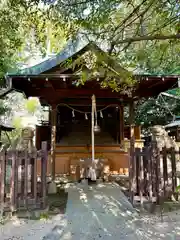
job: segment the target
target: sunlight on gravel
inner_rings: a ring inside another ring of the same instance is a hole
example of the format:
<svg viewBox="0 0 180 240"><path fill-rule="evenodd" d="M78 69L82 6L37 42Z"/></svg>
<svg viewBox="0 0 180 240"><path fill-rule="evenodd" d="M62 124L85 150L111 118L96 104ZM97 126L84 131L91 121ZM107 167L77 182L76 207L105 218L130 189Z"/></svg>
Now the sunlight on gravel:
<svg viewBox="0 0 180 240"><path fill-rule="evenodd" d="M139 215L136 210L131 205L118 186L111 184L106 184L89 188L80 184L73 184L67 188L68 194L68 199L66 213L57 215L48 220L41 220L37 221L31 220L24 220L15 218L11 221L4 225L0 225L0 240L71 240L79 240L83 239L90 240L96 240L100 239L106 240L110 239L117 240L163 240L180 239L180 211L172 212L162 216L157 215L153 215L142 213Z"/></svg>

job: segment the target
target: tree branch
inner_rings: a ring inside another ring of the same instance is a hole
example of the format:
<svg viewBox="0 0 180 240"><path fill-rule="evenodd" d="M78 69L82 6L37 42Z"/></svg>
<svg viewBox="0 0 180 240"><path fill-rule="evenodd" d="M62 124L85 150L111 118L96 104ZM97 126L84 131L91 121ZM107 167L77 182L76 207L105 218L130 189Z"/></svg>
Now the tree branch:
<svg viewBox="0 0 180 240"><path fill-rule="evenodd" d="M138 12L143 4L147 2L143 0L137 7L133 9L133 11L129 14L127 18L122 21L114 30L111 38L113 39L114 37L115 32L121 27L124 25L123 29L121 29L121 31L117 34L116 39L118 38L120 33L126 28L140 17L142 17L149 9L153 4L154 2L154 0L152 0L145 10L141 13L140 14L139 16L138 13ZM110 53L108 54L111 54L114 48L116 40L114 40L114 42L113 40L110 48L108 52ZM134 14L138 14L137 15L135 18L136 19L131 20L131 22L127 24L124 24L132 17L133 17Z"/></svg>
<svg viewBox="0 0 180 240"><path fill-rule="evenodd" d="M180 34L175 34L177 35L160 35L148 36L136 37L132 38L128 38L118 41L116 41L116 44L121 44L131 42L147 41L148 40L152 41L155 40L161 40L176 39L180 39Z"/></svg>
<svg viewBox="0 0 180 240"><path fill-rule="evenodd" d="M121 28L121 30L117 35L114 41L116 41L116 40L119 36L120 33L126 28L135 22L138 18L142 18L148 11L154 3L156 1L152 0L148 6L146 6L148 7L143 10L145 11L143 11L138 15L137 13L137 16L133 19L126 25L125 24L122 30Z"/></svg>
<svg viewBox="0 0 180 240"><path fill-rule="evenodd" d="M117 26L116 27L114 30L114 33L121 27L135 14L137 14L137 13L141 7L142 5L143 7L143 5L146 1L147 0L143 0L137 7L136 5L136 9L135 7L132 12Z"/></svg>

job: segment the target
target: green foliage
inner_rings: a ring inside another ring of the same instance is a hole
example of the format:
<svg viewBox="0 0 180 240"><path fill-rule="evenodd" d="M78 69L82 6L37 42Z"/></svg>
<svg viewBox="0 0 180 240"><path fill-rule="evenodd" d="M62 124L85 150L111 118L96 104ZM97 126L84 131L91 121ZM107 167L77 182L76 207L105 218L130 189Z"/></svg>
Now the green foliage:
<svg viewBox="0 0 180 240"><path fill-rule="evenodd" d="M147 132L149 127L155 125L165 125L172 121L173 120L173 116L179 116L180 114L180 100L171 99L167 97L168 98L165 97L156 99L155 98L145 99L140 100L136 105L136 109L135 114L136 114L135 118L136 122L137 125L141 125L144 131Z"/></svg>
<svg viewBox="0 0 180 240"><path fill-rule="evenodd" d="M24 20L23 25L27 27L23 30L25 38L30 40L31 42L35 41L35 43L40 49L41 53L45 56L46 54L55 53L59 52L65 44L70 32L68 23L66 22L61 21L61 15L54 8L53 10L44 8L39 8L35 5L32 7L27 8L27 14L24 18ZM27 44L25 40L24 45L25 48Z"/></svg>
<svg viewBox="0 0 180 240"><path fill-rule="evenodd" d="M23 127L27 126L28 124L35 125L36 123L36 118L37 118L41 117L42 109L40 104L38 98L33 97L28 99L25 99L24 95L16 92L13 92L7 96L2 105L9 111L5 110L5 114L3 113L5 119L5 123L7 120L7 125L9 125L15 128L13 131L5 133L6 132L2 132L2 137L1 139L3 144L7 147L11 145L12 146L16 146L21 136L21 132Z"/></svg>
<svg viewBox="0 0 180 240"><path fill-rule="evenodd" d="M0 77L1 77L8 71L14 67L18 58L18 51L22 43L22 38L21 40L19 29L20 14L21 10L17 8L8 1L1 1L0 6Z"/></svg>
<svg viewBox="0 0 180 240"><path fill-rule="evenodd" d="M30 98L26 100L25 101L25 109L27 109L27 110L30 114L34 114L38 109L40 106L39 100L38 99L34 97L35 98Z"/></svg>
<svg viewBox="0 0 180 240"><path fill-rule="evenodd" d="M4 145L6 149L7 148L11 146L12 148L12 146L16 146L21 136L21 128L17 128L12 131L10 132L5 132L3 131L1 136L1 140L3 147Z"/></svg>
<svg viewBox="0 0 180 240"><path fill-rule="evenodd" d="M163 35L177 34L179 31L179 14L180 6L176 0L164 1L145 0L139 1L135 0L129 1L105 0L101 1L96 0L90 1L78 1L74 0L69 2L58 0L53 7L50 3L51 9L51 13L56 10L58 11L64 21L68 21L71 26L74 26L90 38L93 34L93 40L108 46L109 51L109 55L113 56L119 59L120 64L124 67L139 71L143 71L147 73L166 74L179 73L179 67L180 57L178 53L180 46L179 40L156 40L156 36ZM145 36L155 36L153 41L143 40ZM143 41L134 42L133 40L137 37L141 37ZM122 45L121 41L122 39L126 41ZM54 18L54 22L58 19ZM77 32L75 30L72 34ZM130 41L127 39L133 39Z"/></svg>
<svg viewBox="0 0 180 240"><path fill-rule="evenodd" d="M130 94L134 84L132 77L121 69L117 69L115 62L119 62L122 67L136 73L161 74L180 74L179 66L180 58L178 52L180 42L176 39L168 40L158 40L156 36L166 36L179 33L179 12L180 8L176 0L166 1L143 0L139 1L135 0L127 1L107 0L100 1L96 0L90 1L68 1L57 0L55 4L45 0L45 4L38 5L41 1L32 1L28 8L26 20L24 20L27 27L25 37L29 36L29 30L32 29L38 45L43 53L45 54L47 47L47 41L52 42L49 46L50 52L58 52L69 37L76 36L78 32L92 40L99 43L108 53L106 56L96 53L96 58L89 52L74 62L70 60L67 64L71 65L73 70L81 72L81 79L76 83L77 85L83 84L90 79L99 79L98 73L103 78L102 87L110 87L114 90ZM144 40L149 36L153 36L152 40ZM136 38L143 38L137 42Z"/></svg>
<svg viewBox="0 0 180 240"><path fill-rule="evenodd" d="M90 80L95 79L100 82L102 88L106 88L110 87L113 91L128 93L134 85L136 81L134 81L131 73L121 67L121 65L117 62L115 57L112 57L107 54L99 49L95 49L95 48L94 44L89 47L89 51L87 51L83 54L78 56L74 61L72 59L68 59L61 67L71 68L79 73L80 73L80 78L76 83L77 86L82 85L84 85L86 81Z"/></svg>
<svg viewBox="0 0 180 240"><path fill-rule="evenodd" d="M70 1L58 0L55 2L32 0L33 1L21 0L5 0L0 5L0 76L16 67L19 60L26 61L23 52L27 49L30 53L33 47L35 52L39 49L41 53L45 55L52 52L57 53L64 45L68 39L80 32L101 45L108 50L108 56L119 62L121 66L129 70L154 74L178 74L180 70L179 67L180 57L178 53L180 46L179 41L175 39L171 40L156 40L157 36L171 35L179 33L179 13L180 7L176 0L165 1L143 0L139 1L135 0L128 1L106 0L80 1L76 0ZM131 88L133 84L131 76L126 76L122 69L112 68L112 60L104 61L104 56L100 56L96 55L97 59L89 72L82 69L83 74L78 84L82 84L91 77L96 76L97 70L101 69L102 73L105 77L102 86L110 86L116 91L127 91L127 84ZM148 36L154 36L154 40L144 40ZM139 37L143 39L140 41L134 41Z"/></svg>
<svg viewBox="0 0 180 240"><path fill-rule="evenodd" d="M22 118L18 117L15 117L13 120L13 127L15 127L17 129L21 129L22 127Z"/></svg>
<svg viewBox="0 0 180 240"><path fill-rule="evenodd" d="M4 114L10 110L10 108L8 106L4 105L3 99L2 101L0 98L0 116L4 115Z"/></svg>
<svg viewBox="0 0 180 240"><path fill-rule="evenodd" d="M5 73L13 71L18 68L21 62L26 62L26 56L25 52L29 51L32 56L37 54L38 50L45 55L48 53L55 52L59 51L64 45L67 37L69 33L68 22L61 21L61 17L57 10L53 10L47 9L38 5L38 1L14 0L5 0L0 2L0 78L2 78ZM48 48L47 46L47 41L52 42ZM53 21L55 17L56 21Z"/></svg>
<svg viewBox="0 0 180 240"><path fill-rule="evenodd" d="M176 188L176 192L179 193L180 189L180 185L179 184Z"/></svg>

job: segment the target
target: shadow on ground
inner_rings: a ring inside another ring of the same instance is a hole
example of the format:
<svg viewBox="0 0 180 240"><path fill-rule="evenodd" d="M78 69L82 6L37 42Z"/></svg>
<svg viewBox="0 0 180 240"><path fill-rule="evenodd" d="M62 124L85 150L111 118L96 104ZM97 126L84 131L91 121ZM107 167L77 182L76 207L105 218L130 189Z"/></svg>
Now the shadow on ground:
<svg viewBox="0 0 180 240"><path fill-rule="evenodd" d="M56 194L52 194L48 196L48 204L50 212L57 214L57 213L64 214L65 214L66 208L67 207L68 193L63 189L58 189L58 193Z"/></svg>
<svg viewBox="0 0 180 240"><path fill-rule="evenodd" d="M115 240L124 239L130 240L139 239L137 240L146 239L162 239L166 240L173 239L180 239L180 224L180 218L175 220L177 224L174 224L173 220L165 217L163 222L160 221L160 216L148 215L143 214L139 215L135 209L131 205L125 196L120 190L119 184L100 184L96 186L89 187L82 184L72 184L68 190L68 195L67 210L65 216L61 218L61 219L58 225L57 223L50 233L43 238L43 240L55 240L64 239L68 240L73 239L73 240L88 239L111 239Z"/></svg>

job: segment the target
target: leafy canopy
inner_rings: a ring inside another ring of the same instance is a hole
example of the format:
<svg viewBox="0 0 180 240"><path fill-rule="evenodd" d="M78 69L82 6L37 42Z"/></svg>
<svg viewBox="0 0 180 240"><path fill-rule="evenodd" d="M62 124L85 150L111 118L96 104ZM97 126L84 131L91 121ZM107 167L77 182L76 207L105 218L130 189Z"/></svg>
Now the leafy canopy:
<svg viewBox="0 0 180 240"><path fill-rule="evenodd" d="M26 61L24 51L28 52L39 51L44 54L60 51L68 39L74 36L79 32L84 34L91 39L98 42L107 49L109 55L119 60L120 64L124 67L139 73L141 71L149 73L179 73L179 68L178 64L180 59L178 52L180 45L179 41L180 35L179 17L180 7L176 0L118 0L73 0L69 1L59 0L3 0L0 5L0 75L14 68L19 60Z"/></svg>
<svg viewBox="0 0 180 240"><path fill-rule="evenodd" d="M144 132L147 133L147 131L150 126L157 125L165 125L174 120L176 116L180 116L180 100L163 96L164 97L160 96L157 98L142 99L136 104L135 115L135 120L137 125L141 125L143 129Z"/></svg>
<svg viewBox="0 0 180 240"><path fill-rule="evenodd" d="M59 0L55 1L44 1L49 8L51 12L58 11L62 15L62 20L67 21L72 25L73 34L77 32L77 30L83 32L87 37L91 38L92 35L96 42L97 41L108 46L108 54L116 57L123 66L133 70L142 71L149 73L179 73L180 71L179 67L180 57L178 51L180 44L178 40L180 37L180 29L179 20L180 6L176 0L132 0L128 1L106 0L76 0L68 1Z"/></svg>

